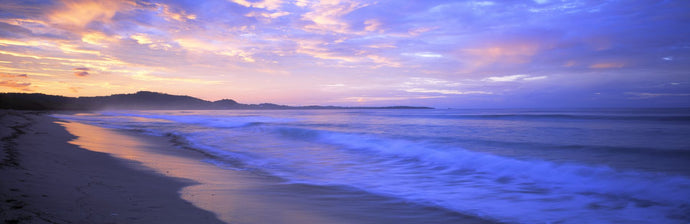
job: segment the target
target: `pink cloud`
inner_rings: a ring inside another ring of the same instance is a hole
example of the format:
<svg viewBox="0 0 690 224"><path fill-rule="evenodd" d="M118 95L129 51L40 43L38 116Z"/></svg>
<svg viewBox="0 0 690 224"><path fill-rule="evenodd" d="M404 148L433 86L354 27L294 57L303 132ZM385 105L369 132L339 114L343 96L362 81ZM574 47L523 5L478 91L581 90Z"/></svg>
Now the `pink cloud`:
<svg viewBox="0 0 690 224"><path fill-rule="evenodd" d="M79 77L84 77L89 75L91 75L87 72L91 70L88 68L83 67L81 68L74 68L73 70L75 71L74 74L75 75Z"/></svg>
<svg viewBox="0 0 690 224"><path fill-rule="evenodd" d="M19 82L12 80L3 80L1 81L0 82L0 86L7 87L20 90L26 91L30 91L29 87L31 84L32 83L24 82Z"/></svg>

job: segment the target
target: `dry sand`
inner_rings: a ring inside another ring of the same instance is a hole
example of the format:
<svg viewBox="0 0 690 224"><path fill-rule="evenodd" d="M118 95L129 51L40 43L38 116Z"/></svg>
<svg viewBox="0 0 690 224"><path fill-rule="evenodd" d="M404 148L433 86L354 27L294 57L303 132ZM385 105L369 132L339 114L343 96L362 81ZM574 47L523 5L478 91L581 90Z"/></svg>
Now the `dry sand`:
<svg viewBox="0 0 690 224"><path fill-rule="evenodd" d="M188 180L171 178L142 169L137 169L123 161L104 153L88 151L67 142L74 139L64 128L55 123L53 118L30 112L0 111L0 137L2 141L2 149L0 153L0 220L5 223L222 223L213 213L200 209L180 198L179 192L183 187L195 184Z"/></svg>

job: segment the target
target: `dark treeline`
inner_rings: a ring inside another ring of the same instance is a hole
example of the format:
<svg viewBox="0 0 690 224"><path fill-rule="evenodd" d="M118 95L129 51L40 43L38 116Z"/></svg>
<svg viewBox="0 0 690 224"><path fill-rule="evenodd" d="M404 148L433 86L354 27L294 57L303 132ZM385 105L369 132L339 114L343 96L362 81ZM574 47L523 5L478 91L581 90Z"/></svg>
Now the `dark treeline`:
<svg viewBox="0 0 690 224"><path fill-rule="evenodd" d="M31 110L93 110L116 109L159 110L173 109L178 110L210 110L233 109L431 109L427 107L394 106L392 107L347 107L325 106L303 106L295 107L268 103L258 104L242 104L230 99L225 99L212 102L188 96L172 95L168 94L144 91L142 91L132 94L118 94L109 96L87 97L67 97L34 93L30 94L24 93L0 93L0 109Z"/></svg>

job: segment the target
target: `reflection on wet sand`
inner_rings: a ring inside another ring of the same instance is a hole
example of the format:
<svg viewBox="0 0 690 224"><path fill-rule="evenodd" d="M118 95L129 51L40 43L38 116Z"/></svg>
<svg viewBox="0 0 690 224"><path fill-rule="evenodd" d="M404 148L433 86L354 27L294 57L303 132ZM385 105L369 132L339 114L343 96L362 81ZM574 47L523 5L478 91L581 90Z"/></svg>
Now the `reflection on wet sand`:
<svg viewBox="0 0 690 224"><path fill-rule="evenodd" d="M75 122L58 122L77 138L70 142L88 150L111 154L116 157L126 159L132 166L144 169L149 169L166 176L185 179L194 183L182 189L180 193L182 198L203 209L213 212L222 220L229 223L489 223L488 221L438 208L417 205L396 199L373 195L354 189L346 189L336 186L315 186L300 184L289 184L278 178L266 175L258 171L229 169L224 169L210 163L202 162L210 160L205 155L191 150L182 149L163 137L141 135L135 132L117 131Z"/></svg>
<svg viewBox="0 0 690 224"><path fill-rule="evenodd" d="M73 122L57 122L78 138L69 142L89 150L111 154L116 157L127 159L135 167L149 169L167 176L186 179L197 183L183 189L180 193L182 198L203 209L211 211L218 215L221 220L230 223L342 223L342 221L334 220L294 204L287 204L282 201L273 199L260 190L260 185L267 185L270 178L221 169L211 164L202 162L203 155L190 151L185 151L176 147L165 139L152 137L148 138L134 137L125 133L85 124Z"/></svg>

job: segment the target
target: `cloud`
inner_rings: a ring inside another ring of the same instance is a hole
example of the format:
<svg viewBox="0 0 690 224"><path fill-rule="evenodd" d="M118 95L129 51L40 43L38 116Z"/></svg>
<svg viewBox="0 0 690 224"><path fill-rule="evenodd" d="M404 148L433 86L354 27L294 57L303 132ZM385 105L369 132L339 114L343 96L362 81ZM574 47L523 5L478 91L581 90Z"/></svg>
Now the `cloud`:
<svg viewBox="0 0 690 224"><path fill-rule="evenodd" d="M277 10L281 8L282 4L284 4L284 0L268 0L256 1L252 2L245 0L230 0L230 1L243 6L245 7L249 7L262 9L273 10Z"/></svg>
<svg viewBox="0 0 690 224"><path fill-rule="evenodd" d="M351 32L351 25L346 21L342 19L342 17L357 9L367 6L368 4L350 0L334 0L330 1L324 1L307 5L305 7L309 9L310 11L302 15L302 20L310 22L302 28L307 32L327 33L341 33L346 34ZM376 25L376 22L370 22L370 25Z"/></svg>
<svg viewBox="0 0 690 224"><path fill-rule="evenodd" d="M401 55L410 56L426 58L441 58L444 56L441 54L429 52L418 52L416 53L404 53Z"/></svg>
<svg viewBox="0 0 690 224"><path fill-rule="evenodd" d="M491 77L490 77L483 79L487 81L498 82L510 82L515 81L528 77L527 75L509 75L509 76Z"/></svg>
<svg viewBox="0 0 690 224"><path fill-rule="evenodd" d="M618 2L532 0L526 1L473 0L469 1L393 1L331 0L323 1L301 0L212 0L206 1L74 0L36 1L5 0L0 6L0 70L14 75L0 75L7 85L20 85L29 82L45 91L52 87L54 93L70 92L67 85L59 88L46 83L105 73L97 79L82 77L76 85L85 88L73 95L110 93L97 86L106 82L132 89L151 87L145 83L163 82L182 85L188 82L218 90L216 94L235 94L239 97L255 98L271 82L281 82L285 91L299 89L308 95L328 88L339 94L336 98L362 95L360 86L372 85L371 89L386 89L367 96L371 99L414 95L454 98L474 98L454 95L495 93L481 98L516 97L524 92L547 95L568 94L556 88L563 86L586 89L580 92L614 92L592 88L617 83L617 93L634 90L638 94L618 94L619 100L629 97L664 97L678 102L688 85L675 85L672 93L660 93L670 89L646 87L660 83L680 83L688 72L687 13L690 5L681 1L629 4ZM238 84L244 91L219 88L217 82ZM209 89L186 88L190 95L210 93ZM27 80L15 74L29 74ZM276 81L278 75L290 77ZM617 68L626 68L624 74Z"/></svg>
<svg viewBox="0 0 690 224"><path fill-rule="evenodd" d="M462 91L457 89L466 84L458 82L454 82L446 80L434 78L422 77L413 77L408 80L401 85L401 90L410 93L431 93L449 95L468 95L473 94L490 95L494 93L490 91L476 90L466 90Z"/></svg>
<svg viewBox="0 0 690 224"><path fill-rule="evenodd" d="M105 47L112 43L117 43L118 40L119 42L119 37L110 36L98 31L90 31L92 32L87 32L82 35L81 40L82 42L101 47Z"/></svg>
<svg viewBox="0 0 690 224"><path fill-rule="evenodd" d="M481 48L474 48L462 49L460 53L464 54L469 61L472 67L477 68L493 64L524 64L530 62L533 56L546 47L536 43L523 42L525 43L501 43L493 46L489 46Z"/></svg>
<svg viewBox="0 0 690 224"><path fill-rule="evenodd" d="M407 31L407 35L408 34L413 37L418 36L424 33L437 29L439 27L435 27L436 26L432 27L419 27L413 28Z"/></svg>
<svg viewBox="0 0 690 224"><path fill-rule="evenodd" d="M404 90L407 92L418 93L436 93L450 95L458 95L477 94L489 95L493 94L493 92L485 91L461 91L457 90L439 89L430 89L418 88L414 88L412 89L408 89Z"/></svg>
<svg viewBox="0 0 690 224"><path fill-rule="evenodd" d="M531 76L533 77L528 77L521 79L527 81L531 81L545 79L548 77L546 76Z"/></svg>
<svg viewBox="0 0 690 224"><path fill-rule="evenodd" d="M136 40L137 42L138 43L144 45L153 43L153 42L149 36L145 34L141 33L136 33L138 34L133 34L129 37L132 39Z"/></svg>
<svg viewBox="0 0 690 224"><path fill-rule="evenodd" d="M244 16L249 17L253 17L258 19L264 22L272 22L270 20L285 16L292 14L290 12L281 10L283 6L284 2L283 0L267 0L252 2L244 0L229 0L232 2L245 7L250 8L251 12L244 14Z"/></svg>
<svg viewBox="0 0 690 224"><path fill-rule="evenodd" d="M377 43L375 44L368 45L365 47L376 49L396 48L397 48L396 46L390 43Z"/></svg>
<svg viewBox="0 0 690 224"><path fill-rule="evenodd" d="M690 93L659 93L639 92L627 92L624 94L633 96L635 97L631 99L647 99L661 97L683 97L690 96Z"/></svg>
<svg viewBox="0 0 690 224"><path fill-rule="evenodd" d="M295 53L308 55L314 58L330 60L337 60L341 62L351 63L355 63L362 62L364 58L350 52L355 49L339 49L337 50L329 48L329 44L317 40L304 39L300 40L295 40L297 45ZM378 59L380 61L384 61L384 58L377 58L377 56L373 56L370 60L374 61Z"/></svg>
<svg viewBox="0 0 690 224"><path fill-rule="evenodd" d="M498 76L485 78L483 81L498 82L505 82L524 81L531 81L545 79L548 77L546 76L532 76L521 74L517 74L519 75Z"/></svg>
<svg viewBox="0 0 690 224"><path fill-rule="evenodd" d="M454 87L462 85L462 84L457 82L453 82L446 80L434 78L422 77L410 77L409 80L403 83L403 86L407 87L416 86L435 86L450 87Z"/></svg>
<svg viewBox="0 0 690 224"><path fill-rule="evenodd" d="M79 90L83 89L83 87L69 87L70 91L74 93L79 93Z"/></svg>
<svg viewBox="0 0 690 224"><path fill-rule="evenodd" d="M598 64L593 64L589 66L589 68L598 69L604 69L617 68L621 68L625 66L625 64L623 63L596 63Z"/></svg>
<svg viewBox="0 0 690 224"><path fill-rule="evenodd" d="M401 63L393 61L393 60L389 58L376 55L367 55L367 58L374 62L376 64L375 68L383 66L394 67L401 67L402 65Z"/></svg>
<svg viewBox="0 0 690 224"><path fill-rule="evenodd" d="M28 78L28 75L26 74L14 74L4 73L0 73L0 77L5 78Z"/></svg>
<svg viewBox="0 0 690 224"><path fill-rule="evenodd" d="M4 73L0 73L0 82L0 86L15 89L26 91L31 91L30 87L32 83L20 81L14 80L17 79L27 79L29 75L23 74L16 74Z"/></svg>
<svg viewBox="0 0 690 224"><path fill-rule="evenodd" d="M74 74L75 75L79 77L85 77L90 75L89 73L90 69L88 68L83 67L79 68L74 68L73 70L75 71Z"/></svg>
<svg viewBox="0 0 690 224"><path fill-rule="evenodd" d="M126 7L127 3L123 1L100 1L78 0L62 0L62 7L60 7L55 10L48 16L52 23L65 25L69 26L84 27L88 24L95 21L100 22L109 22L121 8Z"/></svg>
<svg viewBox="0 0 690 224"><path fill-rule="evenodd" d="M245 16L252 17L257 17L273 19L284 16L290 15L290 13L288 12L272 12L274 13L258 12L254 11L247 14L245 14Z"/></svg>
<svg viewBox="0 0 690 224"><path fill-rule="evenodd" d="M157 7L159 12L163 15L164 19L171 21L172 20L180 22L185 22L189 20L193 20L197 18L197 16L193 14L190 14L178 8L173 8L168 5L160 3L154 3Z"/></svg>
<svg viewBox="0 0 690 224"><path fill-rule="evenodd" d="M205 54L210 53L221 56L225 56L236 57L241 59L245 62L255 62L256 60L252 57L253 53L247 50L243 49L240 43L232 40L213 40L215 39L206 40L198 38L181 38L174 41L185 49L199 54Z"/></svg>
<svg viewBox="0 0 690 224"><path fill-rule="evenodd" d="M384 31L382 29L383 24L379 20L373 19L369 19L364 22L365 26L364 30L370 32L380 32Z"/></svg>
<svg viewBox="0 0 690 224"><path fill-rule="evenodd" d="M381 96L382 97L363 96L360 96L356 97L347 97L343 99L342 100L342 101L351 102L364 103L368 102L387 101L400 101L418 99L427 99L440 98L444 98L444 96L391 96L387 97Z"/></svg>
<svg viewBox="0 0 690 224"><path fill-rule="evenodd" d="M32 34L31 30L25 28L20 26L9 24L4 22L0 22L0 37L8 37L19 38L30 35Z"/></svg>
<svg viewBox="0 0 690 224"><path fill-rule="evenodd" d="M8 87L14 89L16 89L26 91L30 91L29 86L31 86L31 83L27 82L19 82L12 80L0 80L0 86L4 87Z"/></svg>
<svg viewBox="0 0 690 224"><path fill-rule="evenodd" d="M138 33L130 35L130 39L131 39L135 40L138 44L147 46L151 49L156 50L170 50L174 48L174 46L166 40L144 33Z"/></svg>
<svg viewBox="0 0 690 224"><path fill-rule="evenodd" d="M144 81L165 82L179 82L184 83L205 84L220 84L223 82L211 80L206 80L190 78L167 77L164 77L152 75L144 73L141 73L137 74L131 75L131 78L138 80Z"/></svg>

